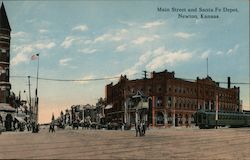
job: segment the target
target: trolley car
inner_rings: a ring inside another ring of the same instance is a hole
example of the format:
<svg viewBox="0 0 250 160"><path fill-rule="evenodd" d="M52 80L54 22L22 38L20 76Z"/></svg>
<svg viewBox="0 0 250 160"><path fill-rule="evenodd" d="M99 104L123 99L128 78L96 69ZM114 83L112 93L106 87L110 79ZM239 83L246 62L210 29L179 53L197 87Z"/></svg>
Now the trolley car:
<svg viewBox="0 0 250 160"><path fill-rule="evenodd" d="M226 126L231 127L250 127L250 114L246 112L218 112L218 117L217 126L222 126L222 127ZM214 128L216 125L216 121L215 119L216 113L215 111L211 111L199 110L198 111L194 113L194 119L197 127L198 125L200 129Z"/></svg>

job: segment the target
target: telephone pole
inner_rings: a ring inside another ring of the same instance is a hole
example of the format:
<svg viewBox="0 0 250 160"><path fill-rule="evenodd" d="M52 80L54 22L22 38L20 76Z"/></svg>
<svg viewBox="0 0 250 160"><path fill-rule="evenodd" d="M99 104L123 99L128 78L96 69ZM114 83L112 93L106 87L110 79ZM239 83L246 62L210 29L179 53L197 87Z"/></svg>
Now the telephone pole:
<svg viewBox="0 0 250 160"><path fill-rule="evenodd" d="M28 76L28 80L29 92L29 105L31 108L31 95L30 82L30 76Z"/></svg>

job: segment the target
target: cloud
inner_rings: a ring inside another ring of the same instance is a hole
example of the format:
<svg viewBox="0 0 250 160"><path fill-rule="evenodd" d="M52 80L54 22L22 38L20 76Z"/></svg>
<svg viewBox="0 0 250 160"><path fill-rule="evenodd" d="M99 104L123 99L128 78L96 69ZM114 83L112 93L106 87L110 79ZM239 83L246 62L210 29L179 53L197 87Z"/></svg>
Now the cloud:
<svg viewBox="0 0 250 160"><path fill-rule="evenodd" d="M216 54L218 55L222 55L224 53L221 51L217 51Z"/></svg>
<svg viewBox="0 0 250 160"><path fill-rule="evenodd" d="M80 81L75 82L81 84L87 84L91 82L89 81L93 79L96 78L94 75L91 74L84 76L80 79L82 80Z"/></svg>
<svg viewBox="0 0 250 160"><path fill-rule="evenodd" d="M22 52L20 54L19 52L16 56L12 58L10 62L12 66L14 66L20 63L24 62L28 62L30 58L27 56L29 55L27 55Z"/></svg>
<svg viewBox="0 0 250 160"><path fill-rule="evenodd" d="M61 44L61 46L65 48L69 48L75 40L79 39L78 38L73 36L67 36Z"/></svg>
<svg viewBox="0 0 250 160"><path fill-rule="evenodd" d="M73 60L70 58L66 58L64 59L59 60L59 64L63 66L67 66L69 63L69 61Z"/></svg>
<svg viewBox="0 0 250 160"><path fill-rule="evenodd" d="M124 52L122 51L126 50L127 46L128 45L124 44L122 45L121 45L116 48L116 52Z"/></svg>
<svg viewBox="0 0 250 160"><path fill-rule="evenodd" d="M159 26L164 24L164 22L159 20L157 21L145 23L142 27L142 28L146 28L147 29Z"/></svg>
<svg viewBox="0 0 250 160"><path fill-rule="evenodd" d="M229 49L226 53L229 55L235 54L239 47L239 44L236 44L233 48Z"/></svg>
<svg viewBox="0 0 250 160"><path fill-rule="evenodd" d="M202 60L203 59L209 58L208 57L211 52L212 51L208 50L204 52L203 52L201 56Z"/></svg>
<svg viewBox="0 0 250 160"><path fill-rule="evenodd" d="M164 48L166 47L159 47L154 50L148 51L141 55L135 64L131 67L123 71L119 74L115 76L118 76L122 74L125 74L129 76L135 75L137 73L146 68L147 70L152 71L157 70L155 69L160 69L164 67L168 64L169 65L173 65L177 64L181 62L187 61L192 58L192 53L185 50L170 51L166 49Z"/></svg>
<svg viewBox="0 0 250 160"><path fill-rule="evenodd" d="M129 26L133 26L137 23L127 21L119 20L118 21L119 23L124 24Z"/></svg>
<svg viewBox="0 0 250 160"><path fill-rule="evenodd" d="M94 42L91 40L86 40L85 39L84 44L90 44Z"/></svg>
<svg viewBox="0 0 250 160"><path fill-rule="evenodd" d="M91 54L97 52L97 49L83 48L85 49L79 49L78 52L79 52L87 54Z"/></svg>
<svg viewBox="0 0 250 160"><path fill-rule="evenodd" d="M106 41L120 41L124 39L126 34L128 31L127 29L119 29L121 30L117 30L112 33L106 33L97 37L93 40L94 43ZM88 42L90 42L89 40Z"/></svg>
<svg viewBox="0 0 250 160"><path fill-rule="evenodd" d="M11 33L11 37L14 38L18 38L23 37L27 35L29 35L25 32L20 31L20 32Z"/></svg>
<svg viewBox="0 0 250 160"><path fill-rule="evenodd" d="M40 28L39 33L47 33L49 31L45 29L41 29Z"/></svg>
<svg viewBox="0 0 250 160"><path fill-rule="evenodd" d="M54 47L55 46L57 45L53 42L48 42L50 43L38 43L34 45L36 47L34 48L41 49L50 49Z"/></svg>
<svg viewBox="0 0 250 160"><path fill-rule="evenodd" d="M137 45L138 44L142 44L146 42L150 42L155 41L155 40L161 38L157 35L152 35L154 36L143 36L139 37L136 39L132 41L132 43Z"/></svg>
<svg viewBox="0 0 250 160"><path fill-rule="evenodd" d="M25 21L25 22L29 23L33 23L37 21L37 19L30 19Z"/></svg>
<svg viewBox="0 0 250 160"><path fill-rule="evenodd" d="M195 35L195 34L192 33L192 34L184 32L178 32L173 35L175 36L182 39L187 39Z"/></svg>
<svg viewBox="0 0 250 160"><path fill-rule="evenodd" d="M152 60L146 65L146 69L151 70L155 70L163 67L167 64L172 65L176 64L180 62L189 60L192 56L192 53L188 52L184 50L173 51L169 51L162 47L163 48L159 48L153 52L152 56Z"/></svg>
<svg viewBox="0 0 250 160"><path fill-rule="evenodd" d="M83 24L84 25L79 25L71 29L74 31L84 31L88 30L88 26Z"/></svg>
<svg viewBox="0 0 250 160"><path fill-rule="evenodd" d="M13 51L13 52L17 54L11 59L11 64L13 65L17 65L24 62L28 62L33 54L36 52L39 52L39 50L44 50L42 51L44 54L45 50L46 49L50 49L57 45L53 42L34 42L34 43L19 45L14 46Z"/></svg>
<svg viewBox="0 0 250 160"><path fill-rule="evenodd" d="M111 39L112 35L110 34L104 34L100 36L95 38L94 41L95 43L98 42L109 40Z"/></svg>

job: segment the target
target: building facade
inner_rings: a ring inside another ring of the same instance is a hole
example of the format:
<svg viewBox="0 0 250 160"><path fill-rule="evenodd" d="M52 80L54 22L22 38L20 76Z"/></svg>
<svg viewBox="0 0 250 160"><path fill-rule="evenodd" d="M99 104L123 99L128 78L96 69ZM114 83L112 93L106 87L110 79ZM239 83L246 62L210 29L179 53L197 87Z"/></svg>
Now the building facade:
<svg viewBox="0 0 250 160"><path fill-rule="evenodd" d="M0 9L0 103L9 103L8 100L10 93L11 85L9 81L9 74L10 56L10 44L11 34L10 36L11 30L7 16L3 2Z"/></svg>
<svg viewBox="0 0 250 160"><path fill-rule="evenodd" d="M193 120L192 114L199 109L211 110L212 111L216 109L216 95L219 95L219 110L224 111L240 111L240 102L239 95L240 91L239 87L230 88L230 85L226 88L219 87L219 83L214 82L210 76L202 79L198 78L192 81L176 78L174 72L170 72L166 71L156 73L156 72L151 73L151 77L142 79L128 80L126 76L121 76L119 82L114 85L111 83L106 86L106 96L107 104L111 104L112 108L106 110L105 116L110 121L114 121L133 124L135 121L135 111L130 110L130 98L138 92L138 91L148 98L148 104L147 123L153 126L181 126L183 125L190 126Z"/></svg>
<svg viewBox="0 0 250 160"><path fill-rule="evenodd" d="M2 128L1 126L4 126L4 130L9 131L11 131L13 126L12 125L14 114L16 110L10 105L13 105L11 99L10 88L11 90L11 85L9 81L9 75L10 55L10 48L11 30L7 16L3 2L1 5L0 12L0 129Z"/></svg>

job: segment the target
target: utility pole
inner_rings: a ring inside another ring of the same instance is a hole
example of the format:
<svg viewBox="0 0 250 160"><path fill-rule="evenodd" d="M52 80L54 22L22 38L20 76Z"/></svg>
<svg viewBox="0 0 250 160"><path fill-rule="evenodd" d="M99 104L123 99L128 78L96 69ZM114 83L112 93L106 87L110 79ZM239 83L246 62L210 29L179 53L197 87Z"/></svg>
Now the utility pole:
<svg viewBox="0 0 250 160"><path fill-rule="evenodd" d="M36 85L35 97L35 101L36 115L36 125L38 122L38 83L39 69L39 53L37 54L36 55L38 59L37 66L37 70Z"/></svg>
<svg viewBox="0 0 250 160"><path fill-rule="evenodd" d="M30 76L28 76L28 80L29 92L29 105L31 108L31 95L30 82Z"/></svg>

